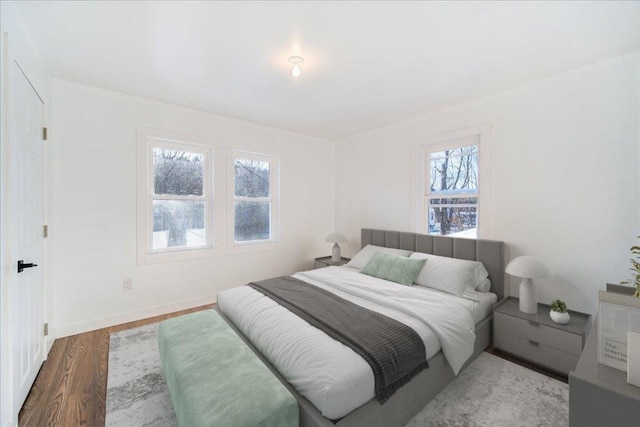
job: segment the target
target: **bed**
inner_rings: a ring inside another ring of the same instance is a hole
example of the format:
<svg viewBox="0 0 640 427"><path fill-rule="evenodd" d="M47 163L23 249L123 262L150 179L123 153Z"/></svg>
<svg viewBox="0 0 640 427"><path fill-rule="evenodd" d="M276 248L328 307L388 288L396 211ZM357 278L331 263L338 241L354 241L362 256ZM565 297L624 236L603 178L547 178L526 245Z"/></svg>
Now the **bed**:
<svg viewBox="0 0 640 427"><path fill-rule="evenodd" d="M373 394L373 376L365 361L340 343L336 342L275 302L249 287L235 288L220 294L217 309L230 325L295 397L299 405L301 426L402 426L435 396L466 366L491 343L492 306L504 297L504 244L497 241L465 239L372 229L361 229L361 244L362 250L378 247L405 252L406 257L420 258L422 253L463 260L480 261L486 269L490 283L489 293L479 292L468 299L420 286L396 286L388 296L382 279L371 278L358 272L361 266L334 267L295 274L294 278L327 290L366 308L371 304L381 304L383 314L407 324L417 331L426 348L429 368L421 371L383 402ZM286 354L301 341L307 341L309 347L299 354ZM418 318L429 325L424 331L411 322ZM449 306L445 315L433 316L428 312L440 310ZM450 338L442 332L451 330L454 335ZM475 339L464 338L465 334L475 334ZM463 325L453 331L453 324ZM328 394L327 388L335 389ZM468 310L460 308L462 303Z"/></svg>

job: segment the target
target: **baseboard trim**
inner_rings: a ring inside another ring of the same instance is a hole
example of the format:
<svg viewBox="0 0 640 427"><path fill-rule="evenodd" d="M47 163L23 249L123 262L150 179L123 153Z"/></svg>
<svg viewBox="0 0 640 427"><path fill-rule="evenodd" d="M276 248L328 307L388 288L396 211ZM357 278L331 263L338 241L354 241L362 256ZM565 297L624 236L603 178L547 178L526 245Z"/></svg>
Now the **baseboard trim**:
<svg viewBox="0 0 640 427"><path fill-rule="evenodd" d="M53 328L53 337L56 339L87 332L131 322L145 319L205 305L217 303L217 295L211 295L195 299L159 306L149 308L132 312L123 313L103 318L56 327Z"/></svg>

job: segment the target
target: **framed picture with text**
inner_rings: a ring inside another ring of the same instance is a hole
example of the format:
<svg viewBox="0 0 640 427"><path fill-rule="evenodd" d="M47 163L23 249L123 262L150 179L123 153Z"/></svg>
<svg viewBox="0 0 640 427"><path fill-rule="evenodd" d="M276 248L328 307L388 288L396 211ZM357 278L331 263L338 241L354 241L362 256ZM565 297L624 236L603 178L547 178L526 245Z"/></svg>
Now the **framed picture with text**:
<svg viewBox="0 0 640 427"><path fill-rule="evenodd" d="M599 291L598 340L598 362L602 364L627 372L628 346L627 340L629 331L640 333L640 298L613 292Z"/></svg>

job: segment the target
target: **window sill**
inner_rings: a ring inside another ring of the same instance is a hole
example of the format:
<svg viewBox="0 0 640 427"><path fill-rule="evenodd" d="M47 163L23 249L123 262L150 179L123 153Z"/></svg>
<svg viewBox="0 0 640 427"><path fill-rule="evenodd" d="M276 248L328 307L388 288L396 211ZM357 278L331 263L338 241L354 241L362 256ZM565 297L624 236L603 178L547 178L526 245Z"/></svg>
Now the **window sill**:
<svg viewBox="0 0 640 427"><path fill-rule="evenodd" d="M256 253L276 250L280 248L280 242L273 242L245 244L239 244L235 246L226 248L217 248L199 249L171 252L147 254L139 254L137 257L137 265L148 265L164 263L177 262L217 257L222 256L236 255L252 253Z"/></svg>

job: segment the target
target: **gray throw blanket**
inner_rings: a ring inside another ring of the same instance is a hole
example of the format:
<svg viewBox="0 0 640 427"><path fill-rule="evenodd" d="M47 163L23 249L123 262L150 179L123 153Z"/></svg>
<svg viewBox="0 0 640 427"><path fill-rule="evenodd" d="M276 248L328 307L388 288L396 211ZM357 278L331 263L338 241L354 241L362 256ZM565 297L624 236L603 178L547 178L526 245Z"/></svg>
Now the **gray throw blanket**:
<svg viewBox="0 0 640 427"><path fill-rule="evenodd" d="M274 300L315 327L323 331L336 340L348 346L366 360L372 368L375 379L375 394L378 402L383 403L404 384L428 366L424 344L419 335L411 328L401 322L347 301L330 292L289 276L285 276L248 284L253 288Z"/></svg>

